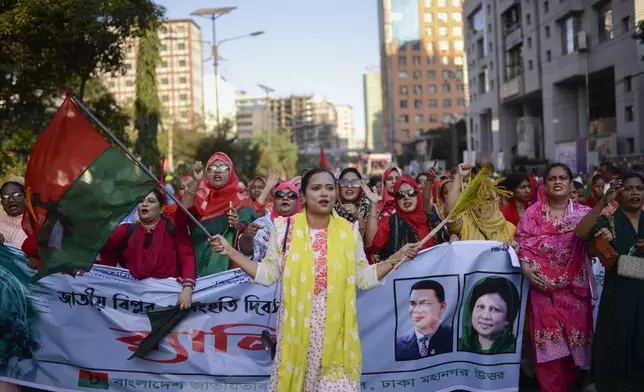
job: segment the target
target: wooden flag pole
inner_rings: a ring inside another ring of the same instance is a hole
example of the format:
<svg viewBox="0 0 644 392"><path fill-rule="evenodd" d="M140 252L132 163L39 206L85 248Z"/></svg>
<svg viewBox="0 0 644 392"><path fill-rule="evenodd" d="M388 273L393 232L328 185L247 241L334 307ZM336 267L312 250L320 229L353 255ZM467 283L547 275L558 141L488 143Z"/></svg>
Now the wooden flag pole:
<svg viewBox="0 0 644 392"><path fill-rule="evenodd" d="M158 184L160 184L159 179L129 150L126 145L104 125L75 95L71 95L72 101L110 137L134 162L142 170L153 180ZM181 203L173 194L167 193L166 195L177 204L178 208L180 208L199 229L210 238L212 237L208 231Z"/></svg>

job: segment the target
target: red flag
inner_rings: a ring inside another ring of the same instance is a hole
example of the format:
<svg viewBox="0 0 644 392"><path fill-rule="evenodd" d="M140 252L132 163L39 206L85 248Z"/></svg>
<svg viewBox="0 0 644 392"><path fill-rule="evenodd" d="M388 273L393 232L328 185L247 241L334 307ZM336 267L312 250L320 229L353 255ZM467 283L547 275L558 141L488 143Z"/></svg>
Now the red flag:
<svg viewBox="0 0 644 392"><path fill-rule="evenodd" d="M328 163L325 155L323 146L321 146L320 149L320 167L323 168L327 169L328 167Z"/></svg>

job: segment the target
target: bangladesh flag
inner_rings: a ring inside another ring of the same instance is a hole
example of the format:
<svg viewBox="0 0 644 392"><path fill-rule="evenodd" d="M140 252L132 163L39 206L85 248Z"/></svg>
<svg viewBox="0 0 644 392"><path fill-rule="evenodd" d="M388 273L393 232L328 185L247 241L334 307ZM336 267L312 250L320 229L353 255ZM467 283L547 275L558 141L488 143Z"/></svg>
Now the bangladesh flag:
<svg viewBox="0 0 644 392"><path fill-rule="evenodd" d="M108 373L101 373L88 371L80 369L79 368L78 387L84 388L105 390L109 390L109 378Z"/></svg>
<svg viewBox="0 0 644 392"><path fill-rule="evenodd" d="M27 209L23 221L24 230L37 241L38 254L43 261L43 267L34 277L34 281L53 273L64 272L73 274L79 269L89 270L99 252L113 231L133 209L138 202L155 188L155 183L135 163L113 147L92 126L69 96L63 103L48 126L38 140L30 155L25 180Z"/></svg>

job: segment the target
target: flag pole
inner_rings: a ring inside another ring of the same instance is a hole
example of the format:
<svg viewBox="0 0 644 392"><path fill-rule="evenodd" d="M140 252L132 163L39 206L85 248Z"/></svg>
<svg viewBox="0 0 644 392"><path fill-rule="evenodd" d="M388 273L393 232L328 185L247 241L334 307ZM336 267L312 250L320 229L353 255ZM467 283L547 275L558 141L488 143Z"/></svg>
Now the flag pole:
<svg viewBox="0 0 644 392"><path fill-rule="evenodd" d="M142 170L155 181L160 184L159 179L134 155L121 140L104 125L82 102L82 101L72 94L71 97L72 101L106 133L135 163ZM190 219L196 226L206 234L208 238L212 237L208 231L181 203L173 194L167 192L166 195L177 204L177 205Z"/></svg>

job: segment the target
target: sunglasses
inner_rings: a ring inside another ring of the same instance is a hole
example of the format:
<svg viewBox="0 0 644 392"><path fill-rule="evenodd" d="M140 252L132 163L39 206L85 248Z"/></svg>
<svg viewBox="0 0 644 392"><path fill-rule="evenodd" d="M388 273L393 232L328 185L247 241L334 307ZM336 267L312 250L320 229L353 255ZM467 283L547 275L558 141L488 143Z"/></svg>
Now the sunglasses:
<svg viewBox="0 0 644 392"><path fill-rule="evenodd" d="M8 194L3 194L1 197L2 201L9 201L7 200L12 199L17 200L24 196L23 195L21 192L16 192Z"/></svg>
<svg viewBox="0 0 644 392"><path fill-rule="evenodd" d="M404 199L407 195L408 196L412 198L417 196L418 194L418 190L414 189L410 189L406 191L400 191L396 192L395 197L398 200Z"/></svg>
<svg viewBox="0 0 644 392"><path fill-rule="evenodd" d="M285 192L283 191L279 191L275 193L275 198L277 199L281 199L288 198L286 199L296 200L298 197L297 193L292 191Z"/></svg>
<svg viewBox="0 0 644 392"><path fill-rule="evenodd" d="M339 179L338 183L340 187L348 188L349 187L353 188L357 188L361 187L362 183L363 182L359 179L347 180L349 179Z"/></svg>
<svg viewBox="0 0 644 392"><path fill-rule="evenodd" d="M208 172L211 173L224 173L230 170L230 167L226 165L220 164L222 165L212 165L207 168Z"/></svg>

